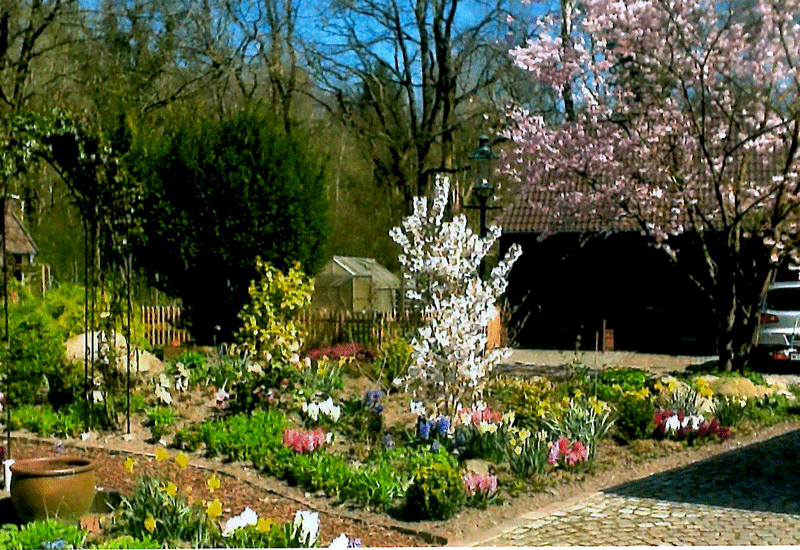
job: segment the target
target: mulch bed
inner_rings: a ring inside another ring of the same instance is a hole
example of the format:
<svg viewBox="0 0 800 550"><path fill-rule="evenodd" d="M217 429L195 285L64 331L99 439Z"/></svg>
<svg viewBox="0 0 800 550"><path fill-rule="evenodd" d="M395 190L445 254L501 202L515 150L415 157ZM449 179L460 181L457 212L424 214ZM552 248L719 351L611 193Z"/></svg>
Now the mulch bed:
<svg viewBox="0 0 800 550"><path fill-rule="evenodd" d="M84 446L79 442L74 445L65 442L64 455L91 458L95 463L96 486L112 492L129 493L138 475L151 475L165 481L172 481L181 489L191 487L190 497L205 501L217 498L223 503L223 519L239 514L248 506L261 517L269 518L278 523L292 521L297 510L317 510L320 516L320 546L326 546L342 532L351 538L359 538L363 547L405 547L436 546L447 544L445 539L420 530L376 520L377 514L352 512L332 507L322 499L317 499L296 489L263 477L238 465L228 465L217 462L197 460L195 456L191 456L189 466L180 469L173 461L176 451L169 450L170 459L161 462L146 454L131 454L123 450ZM54 442L16 436L12 443L13 458L17 459L53 456ZM220 487L211 493L206 483L213 472L221 480ZM127 472L123 464L131 456L135 463L133 472Z"/></svg>

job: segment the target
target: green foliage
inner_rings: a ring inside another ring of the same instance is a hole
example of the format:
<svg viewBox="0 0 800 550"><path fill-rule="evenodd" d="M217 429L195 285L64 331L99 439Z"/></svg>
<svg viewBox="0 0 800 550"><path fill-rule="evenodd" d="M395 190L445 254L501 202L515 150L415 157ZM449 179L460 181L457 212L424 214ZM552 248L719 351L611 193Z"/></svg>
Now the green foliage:
<svg viewBox="0 0 800 550"><path fill-rule="evenodd" d="M145 412L147 419L146 425L150 428L152 438L156 441L160 440L162 436L168 432L170 428L179 420L180 416L176 410L168 407L160 406L156 406L149 409Z"/></svg>
<svg viewBox="0 0 800 550"><path fill-rule="evenodd" d="M345 360L343 359L336 361L323 356L319 358L311 365L301 370L298 377L298 384L301 390L308 395L318 392L326 395L330 395L332 391L343 387L342 366Z"/></svg>
<svg viewBox="0 0 800 550"><path fill-rule="evenodd" d="M24 429L43 437L60 437L69 438L78 436L83 430L83 421L80 408L76 406L63 408L57 412L48 404L43 405L24 405L11 408L11 428L15 430Z"/></svg>
<svg viewBox="0 0 800 550"><path fill-rule="evenodd" d="M244 526L237 529L228 537L223 537L220 542L227 548L288 548L297 547L296 537L292 537L292 523L288 522L284 524L277 524L273 522L267 531L259 531L257 526L253 525Z"/></svg>
<svg viewBox="0 0 800 550"><path fill-rule="evenodd" d="M640 439L644 439L652 436L654 427L653 422L655 407L651 400L645 398L635 397L630 395L625 399L619 399L614 406L616 414L615 426L617 434L625 441L630 441Z"/></svg>
<svg viewBox="0 0 800 550"><path fill-rule="evenodd" d="M380 348L373 364L374 372L378 381L387 393L391 392L394 387L393 381L396 379L401 379L405 377L412 362L412 356L413 348L403 337L394 337Z"/></svg>
<svg viewBox="0 0 800 550"><path fill-rule="evenodd" d="M134 255L156 286L181 300L194 338L199 342L228 341L241 324L236 315L249 300L248 283L259 275L255 268L255 259L259 256L279 269L287 269L298 261L306 273L314 273L324 260L326 253L327 228L326 201L322 163L312 155L297 133L288 136L268 119L253 112L243 112L222 121L198 118L183 121L181 126L137 135L128 159L130 171L146 185L144 229L148 243Z"/></svg>
<svg viewBox="0 0 800 550"><path fill-rule="evenodd" d="M479 426L469 425L457 425L455 429L455 439L463 444L459 449L459 460L476 459L481 459L496 463L500 462L505 458L508 438L506 425L501 425L494 431L482 430Z"/></svg>
<svg viewBox="0 0 800 550"><path fill-rule="evenodd" d="M242 326L235 336L237 342L232 348L232 353L238 353L263 362L269 367L274 362L281 364L297 363L306 335L306 331L298 315L310 306L313 289L313 282L300 268L299 262L291 266L286 274L257 256L256 267L260 279L251 281L248 290L250 301L239 314Z"/></svg>
<svg viewBox="0 0 800 550"><path fill-rule="evenodd" d="M21 290L18 302L9 305L9 351L1 350L3 363L13 365L13 375L9 393L12 402L18 404L42 403L48 400L50 391L58 390L65 393L77 391L83 381L83 367L65 369L64 333L53 316L47 309L45 301L27 291ZM48 380L46 386L42 384L43 376Z"/></svg>
<svg viewBox="0 0 800 550"><path fill-rule="evenodd" d="M65 523L55 519L46 519L27 523L18 528L10 524L4 525L0 535L0 547L10 550L23 550L43 548L44 544L59 540L64 540L64 548L82 548L87 532L75 525Z"/></svg>
<svg viewBox="0 0 800 550"><path fill-rule="evenodd" d="M714 400L712 414L718 421L721 426L730 427L735 427L744 419L747 414L746 407L747 403L747 399L742 399L734 397L721 395L714 395L713 400Z"/></svg>
<svg viewBox="0 0 800 550"><path fill-rule="evenodd" d="M640 369L627 367L607 368L599 372L596 382L596 395L598 399L608 402L617 402L624 394L638 391L647 386L648 381L651 376L648 372Z"/></svg>
<svg viewBox="0 0 800 550"><path fill-rule="evenodd" d="M128 549L157 549L162 547L158 542L154 541L148 537L139 541L128 534L119 536L103 540L95 547L99 549L117 550Z"/></svg>
<svg viewBox="0 0 800 550"><path fill-rule="evenodd" d="M559 413L563 408L560 403L554 400L556 393L552 382L545 378L522 379L506 376L500 376L491 380L487 385L487 395L499 403L499 409L513 412L515 416L515 425L526 428L533 432L538 431L543 427L542 419L547 416L552 416Z"/></svg>
<svg viewBox="0 0 800 550"><path fill-rule="evenodd" d="M506 450L507 461L512 472L518 477L527 478L535 474L541 474L546 466L550 447L546 432L542 431L533 434L526 428L519 429L511 428L509 432L508 444Z"/></svg>
<svg viewBox="0 0 800 550"><path fill-rule="evenodd" d="M146 476L137 479L130 496L123 495L119 516L113 527L113 532L131 536L138 540L150 539L168 547L178 547L190 543L194 548L207 547L214 534L211 530L213 524L207 522L205 511L197 503L190 505L183 494L179 492L170 493L158 479ZM152 532L148 527L148 517L153 517Z"/></svg>
<svg viewBox="0 0 800 550"><path fill-rule="evenodd" d="M406 514L409 519L422 520L445 520L455 515L464 505L466 501L466 496L462 479L458 469L450 464L442 463L437 463L419 469L415 475L406 493Z"/></svg>
<svg viewBox="0 0 800 550"><path fill-rule="evenodd" d="M757 398L748 399L745 409L747 418L757 423L765 425L770 425L787 420L794 417L800 413L800 407L798 403L800 388L792 387L791 391L793 395L789 396L778 394L767 395Z"/></svg>

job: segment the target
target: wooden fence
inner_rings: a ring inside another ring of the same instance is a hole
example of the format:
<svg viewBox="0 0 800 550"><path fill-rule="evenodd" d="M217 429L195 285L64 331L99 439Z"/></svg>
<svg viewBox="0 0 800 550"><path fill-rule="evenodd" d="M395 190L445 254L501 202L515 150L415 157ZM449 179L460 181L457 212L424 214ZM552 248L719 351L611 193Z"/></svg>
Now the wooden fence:
<svg viewBox="0 0 800 550"><path fill-rule="evenodd" d="M311 349L329 346L339 343L358 343L371 348L376 349L395 336L402 336L416 328L420 322L420 315L411 313L342 312L326 312L312 311L304 314L302 321L308 329L307 347Z"/></svg>
<svg viewBox="0 0 800 550"><path fill-rule="evenodd" d="M141 319L145 332L145 336L149 343L154 346L181 345L190 339L188 331L178 328L180 321L181 311L179 307L175 306L141 306Z"/></svg>

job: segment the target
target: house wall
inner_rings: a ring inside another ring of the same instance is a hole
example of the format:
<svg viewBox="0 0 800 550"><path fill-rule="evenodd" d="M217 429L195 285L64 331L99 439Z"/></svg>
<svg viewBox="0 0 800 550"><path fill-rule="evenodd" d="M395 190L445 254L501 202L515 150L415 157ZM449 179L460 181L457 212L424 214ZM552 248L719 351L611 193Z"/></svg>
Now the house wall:
<svg viewBox="0 0 800 550"><path fill-rule="evenodd" d="M501 239L501 250L506 250L513 241L523 245L523 254L510 273L507 294L512 310L509 332L514 347L549 349L574 349L579 338L581 350L594 349L604 327L614 330L614 349L654 353L704 355L714 353L714 327L709 300L658 250L651 247L635 233L588 237L567 233L554 235L539 242L535 235L504 235Z"/></svg>

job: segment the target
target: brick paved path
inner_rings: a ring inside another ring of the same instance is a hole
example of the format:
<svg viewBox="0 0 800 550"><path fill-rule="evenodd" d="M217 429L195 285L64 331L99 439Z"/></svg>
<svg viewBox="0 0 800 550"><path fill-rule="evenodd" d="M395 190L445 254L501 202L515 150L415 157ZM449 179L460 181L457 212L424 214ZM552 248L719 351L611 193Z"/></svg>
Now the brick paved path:
<svg viewBox="0 0 800 550"><path fill-rule="evenodd" d="M471 543L476 546L617 546L642 545L800 545L800 431L793 431L771 439L734 450L687 466L616 486L556 509L541 512L533 511Z"/></svg>

